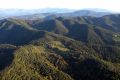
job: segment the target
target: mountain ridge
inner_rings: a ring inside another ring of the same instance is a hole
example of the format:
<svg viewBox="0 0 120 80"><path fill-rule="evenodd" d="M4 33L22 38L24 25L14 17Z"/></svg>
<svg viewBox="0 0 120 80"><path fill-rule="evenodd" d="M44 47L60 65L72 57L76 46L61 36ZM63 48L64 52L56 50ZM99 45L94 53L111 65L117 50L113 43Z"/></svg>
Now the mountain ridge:
<svg viewBox="0 0 120 80"><path fill-rule="evenodd" d="M105 12L101 11L102 12L98 11L100 12L91 9L87 10L89 9L85 10L75 10L71 9L57 8L46 8L44 9L35 9L31 10L17 9L0 9L1 13L0 14L0 18L2 19L6 18L11 17L23 18L24 19L23 17L27 17L27 15L31 16L35 16L37 13L37 17L43 18L47 16L53 15L53 14L57 16L65 16L70 15L68 16L73 16L73 17L77 15L78 16L94 16L99 17L109 14L113 13L106 10L106 12L104 11ZM88 12L92 14L82 14L84 12ZM78 14L79 13L73 13L78 11L82 12ZM48 13L48 15L44 14L47 13Z"/></svg>
<svg viewBox="0 0 120 80"><path fill-rule="evenodd" d="M65 17L57 17L46 19L31 19L29 20L13 18L9 18L0 20L0 79L3 80L9 79L10 80L16 80L14 79L21 80L75 80L119 80L120 78L120 25L119 23L120 19L120 15L118 14L113 14L111 15L107 15L100 17L87 16Z"/></svg>

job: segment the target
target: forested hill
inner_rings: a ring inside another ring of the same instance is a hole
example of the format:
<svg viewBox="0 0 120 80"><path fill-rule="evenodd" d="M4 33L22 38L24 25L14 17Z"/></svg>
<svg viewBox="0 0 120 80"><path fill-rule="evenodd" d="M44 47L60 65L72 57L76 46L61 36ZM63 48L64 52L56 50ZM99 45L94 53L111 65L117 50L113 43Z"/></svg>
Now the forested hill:
<svg viewBox="0 0 120 80"><path fill-rule="evenodd" d="M119 80L120 78L120 16L119 14L116 14L112 15L108 15L100 17L86 16L82 17L78 16L72 17L60 17L54 16L54 18L47 17L44 19L32 19L28 20L13 18L9 18L0 20L0 80Z"/></svg>

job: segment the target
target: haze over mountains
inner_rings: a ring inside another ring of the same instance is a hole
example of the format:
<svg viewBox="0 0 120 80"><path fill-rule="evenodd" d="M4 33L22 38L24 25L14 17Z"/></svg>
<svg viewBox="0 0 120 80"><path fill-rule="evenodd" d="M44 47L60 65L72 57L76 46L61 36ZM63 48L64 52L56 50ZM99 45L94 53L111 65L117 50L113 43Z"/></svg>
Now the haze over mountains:
<svg viewBox="0 0 120 80"><path fill-rule="evenodd" d="M47 8L43 9L0 9L0 13L1 11L0 16L1 19L11 17L19 17L17 16L21 17L24 16L24 17L29 15L30 16L36 16L37 14L37 17L43 18L47 16L53 16L51 15L58 16L63 16L67 17L74 16L72 17L77 16L91 16L100 17L106 15L111 14L113 13L104 9L88 9L78 10L70 9L66 9L62 8L64 9L60 8Z"/></svg>
<svg viewBox="0 0 120 80"><path fill-rule="evenodd" d="M7 10L12 13L10 14L3 10L0 14L0 16L5 15L0 21L0 80L120 80L120 14L116 13L109 12L105 10L97 9L97 11L91 10L80 10L76 11L72 10L60 9L50 10L44 11L46 10L38 11L40 10L31 11ZM2 14L6 12L8 14Z"/></svg>

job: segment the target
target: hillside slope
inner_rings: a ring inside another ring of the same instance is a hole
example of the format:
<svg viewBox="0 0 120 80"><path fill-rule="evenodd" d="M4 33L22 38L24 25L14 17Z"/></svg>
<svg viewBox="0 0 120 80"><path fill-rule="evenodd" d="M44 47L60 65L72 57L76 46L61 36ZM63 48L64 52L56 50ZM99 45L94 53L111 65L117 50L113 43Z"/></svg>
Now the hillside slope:
<svg viewBox="0 0 120 80"><path fill-rule="evenodd" d="M8 19L0 20L0 80L55 80L119 80L120 78L120 29L119 31L120 27L119 21L120 17L119 15L107 15L109 16L98 17L100 18L92 17L75 17L71 18L59 17L53 19L45 20L28 20L12 19Z"/></svg>

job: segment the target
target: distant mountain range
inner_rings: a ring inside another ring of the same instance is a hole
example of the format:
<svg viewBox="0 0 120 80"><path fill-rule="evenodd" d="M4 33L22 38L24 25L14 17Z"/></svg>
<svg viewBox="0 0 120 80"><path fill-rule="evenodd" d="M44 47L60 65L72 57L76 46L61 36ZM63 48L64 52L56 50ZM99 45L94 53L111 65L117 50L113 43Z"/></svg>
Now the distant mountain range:
<svg viewBox="0 0 120 80"><path fill-rule="evenodd" d="M54 9L50 8L47 8L43 9L33 9L29 10L25 9L0 9L0 17L4 17L2 18L6 17L17 16L30 15L44 13L63 13L72 12L75 10L67 9L60 9L56 8Z"/></svg>
<svg viewBox="0 0 120 80"><path fill-rule="evenodd" d="M31 10L17 9L0 9L0 17L1 19L10 17L14 17L26 19L28 18L28 19L32 18L31 19L33 18L34 20L37 14L37 18L41 18L50 17L48 18L55 16L59 17L62 16L67 17L82 16L92 16L99 17L110 14L112 13L108 11L103 9L90 9L80 10L66 9L52 8L48 8L44 9L35 9Z"/></svg>

